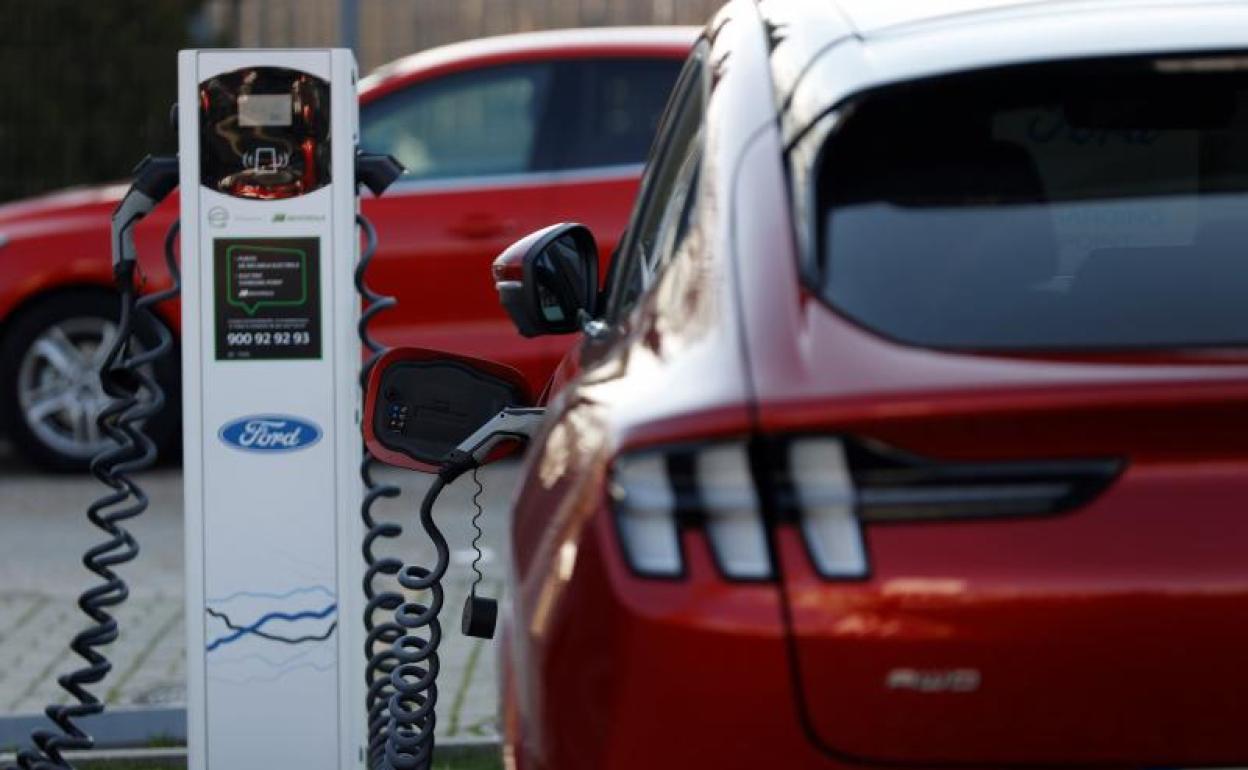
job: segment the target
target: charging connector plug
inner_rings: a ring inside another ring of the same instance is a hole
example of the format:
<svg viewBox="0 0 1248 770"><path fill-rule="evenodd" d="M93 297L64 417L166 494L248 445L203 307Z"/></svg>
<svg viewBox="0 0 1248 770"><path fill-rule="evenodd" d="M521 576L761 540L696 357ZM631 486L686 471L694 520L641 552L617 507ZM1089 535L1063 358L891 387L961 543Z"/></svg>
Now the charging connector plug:
<svg viewBox="0 0 1248 770"><path fill-rule="evenodd" d="M137 254L133 236L133 227L166 198L179 184L179 164L177 156L152 156L148 155L135 167L133 174L135 180L112 214L112 231L113 235L112 254L115 275L120 282L132 276Z"/></svg>
<svg viewBox="0 0 1248 770"><path fill-rule="evenodd" d="M462 442L449 454L437 473L448 485L464 473L479 467L499 444L509 440L526 442L531 439L542 423L545 413L544 408L506 408Z"/></svg>

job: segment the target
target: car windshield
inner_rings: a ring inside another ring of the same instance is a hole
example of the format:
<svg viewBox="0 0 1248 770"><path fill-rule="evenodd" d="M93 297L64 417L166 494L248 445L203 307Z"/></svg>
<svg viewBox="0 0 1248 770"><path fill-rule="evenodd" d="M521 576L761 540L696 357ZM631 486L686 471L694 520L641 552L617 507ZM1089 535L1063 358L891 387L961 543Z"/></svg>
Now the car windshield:
<svg viewBox="0 0 1248 770"><path fill-rule="evenodd" d="M1248 343L1248 56L1100 60L1020 67L948 77L880 90L843 107L841 122L826 142L818 170L818 287L825 300L854 321L889 338L924 346L993 350L1205 347Z"/></svg>

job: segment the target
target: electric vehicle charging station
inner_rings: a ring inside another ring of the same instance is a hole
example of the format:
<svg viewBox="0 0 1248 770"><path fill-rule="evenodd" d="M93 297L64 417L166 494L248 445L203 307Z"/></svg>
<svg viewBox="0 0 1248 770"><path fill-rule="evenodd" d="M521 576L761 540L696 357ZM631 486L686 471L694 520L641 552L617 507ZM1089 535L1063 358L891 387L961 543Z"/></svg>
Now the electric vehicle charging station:
<svg viewBox="0 0 1248 770"><path fill-rule="evenodd" d="M360 442L358 372L363 350L356 332L360 301L353 283L358 245L355 170L358 118L355 59L348 50L183 51L179 57L179 137L183 292L182 319L188 662L188 733L190 768L359 767L364 735L360 612Z"/></svg>

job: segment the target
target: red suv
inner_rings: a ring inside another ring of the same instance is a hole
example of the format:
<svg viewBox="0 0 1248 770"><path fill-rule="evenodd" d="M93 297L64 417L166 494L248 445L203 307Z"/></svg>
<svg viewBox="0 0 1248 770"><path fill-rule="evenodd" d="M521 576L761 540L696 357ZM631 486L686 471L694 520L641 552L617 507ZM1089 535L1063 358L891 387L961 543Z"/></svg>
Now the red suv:
<svg viewBox="0 0 1248 770"><path fill-rule="evenodd" d="M607 258L626 222L657 120L697 29L656 27L577 30L507 36L433 49L384 66L360 82L361 144L367 151L392 153L409 171L382 199L364 200L363 209L376 225L382 242L368 282L406 300L375 322L379 339L430 345L510 362L536 382L544 382L568 345L559 339L517 343L485 273L490 260L515 237L553 219L577 217L604 233L603 258ZM71 190L0 207L0 425L28 458L54 468L81 468L102 446L94 419L105 402L95 370L116 313L109 256L109 216L125 188L114 186ZM163 280L160 242L179 209L175 198L153 214L135 235L153 281ZM171 408L150 430L165 443L177 431L178 411ZM177 360L158 372L170 393L177 393ZM177 329L179 308L172 302L161 311L161 321Z"/></svg>
<svg viewBox="0 0 1248 770"><path fill-rule="evenodd" d="M1248 765L1248 227L1248 8L1244 4L1093 0L1077 3L734 2L711 23L678 81L627 232L601 297L583 290L597 257L584 228L561 225L516 245L494 267L502 297L526 334L584 331L561 372L541 435L530 446L514 511L511 598L502 653L506 757L520 770L587 768L794 768L1223 767Z"/></svg>

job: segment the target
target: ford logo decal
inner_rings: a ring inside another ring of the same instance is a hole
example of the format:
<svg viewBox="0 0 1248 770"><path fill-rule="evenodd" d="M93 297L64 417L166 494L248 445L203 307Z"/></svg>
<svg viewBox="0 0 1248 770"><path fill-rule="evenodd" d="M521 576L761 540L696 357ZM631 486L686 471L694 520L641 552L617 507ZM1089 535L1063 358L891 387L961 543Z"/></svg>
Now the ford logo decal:
<svg viewBox="0 0 1248 770"><path fill-rule="evenodd" d="M236 449L255 452L287 452L300 450L315 444L322 436L322 430L313 423L290 416L276 415L254 415L233 420L222 427L218 435L223 442Z"/></svg>

